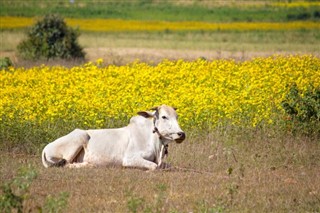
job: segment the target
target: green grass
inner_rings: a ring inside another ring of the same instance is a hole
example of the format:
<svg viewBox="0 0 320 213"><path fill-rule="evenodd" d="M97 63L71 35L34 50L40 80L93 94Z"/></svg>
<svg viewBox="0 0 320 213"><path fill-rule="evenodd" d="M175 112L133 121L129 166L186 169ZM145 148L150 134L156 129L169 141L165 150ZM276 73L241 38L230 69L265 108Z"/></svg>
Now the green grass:
<svg viewBox="0 0 320 213"><path fill-rule="evenodd" d="M296 8L276 7L269 6L270 1L259 1L258 5L252 6L245 4L238 4L232 3L220 6L219 1L215 2L187 1L182 1L175 3L172 1L148 1L143 0L135 1L98 1L76 0L73 5L68 1L50 1L46 0L30 1L20 2L22 1L14 1L2 0L0 3L0 16L42 16L48 13L57 13L65 17L82 18L105 18L122 19L145 20L189 21L203 21L222 22L245 21L276 21L305 20L320 20L316 12L320 11L319 7Z"/></svg>

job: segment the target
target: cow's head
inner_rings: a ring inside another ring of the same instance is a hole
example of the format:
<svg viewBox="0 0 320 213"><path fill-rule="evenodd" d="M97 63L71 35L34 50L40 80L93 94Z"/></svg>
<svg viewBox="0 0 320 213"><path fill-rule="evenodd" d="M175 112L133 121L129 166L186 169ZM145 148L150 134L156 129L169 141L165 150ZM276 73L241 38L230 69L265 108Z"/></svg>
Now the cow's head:
<svg viewBox="0 0 320 213"><path fill-rule="evenodd" d="M181 129L179 125L177 120L178 116L177 117L176 109L166 105L160 105L162 106L155 107L150 110L154 110L154 112L142 111L137 113L140 115L144 117L148 118L152 117L154 120L154 132L158 134L159 134L160 138L161 138L167 141L176 141L174 142L180 143L184 140L186 136L185 134Z"/></svg>

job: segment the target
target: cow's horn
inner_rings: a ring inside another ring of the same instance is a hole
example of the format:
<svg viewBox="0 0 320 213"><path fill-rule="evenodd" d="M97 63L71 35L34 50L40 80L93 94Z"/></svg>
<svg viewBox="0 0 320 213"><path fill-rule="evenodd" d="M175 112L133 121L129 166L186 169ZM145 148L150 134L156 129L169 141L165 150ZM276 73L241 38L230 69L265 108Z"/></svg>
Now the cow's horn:
<svg viewBox="0 0 320 213"><path fill-rule="evenodd" d="M157 107L153 107L149 110L153 110L157 111L159 109L158 105Z"/></svg>

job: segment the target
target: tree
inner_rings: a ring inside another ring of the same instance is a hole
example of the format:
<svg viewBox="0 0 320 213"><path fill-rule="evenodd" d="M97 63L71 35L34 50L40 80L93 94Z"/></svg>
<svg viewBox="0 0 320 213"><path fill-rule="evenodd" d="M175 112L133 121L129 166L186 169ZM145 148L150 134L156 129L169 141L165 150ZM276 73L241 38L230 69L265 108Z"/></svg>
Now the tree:
<svg viewBox="0 0 320 213"><path fill-rule="evenodd" d="M58 15L50 14L37 21L35 25L31 27L27 33L27 39L21 42L18 46L18 51L21 56L26 59L49 59L53 58L72 59L77 58L84 59L85 54L82 48L77 41L78 36L80 35L78 31L67 26L64 20Z"/></svg>

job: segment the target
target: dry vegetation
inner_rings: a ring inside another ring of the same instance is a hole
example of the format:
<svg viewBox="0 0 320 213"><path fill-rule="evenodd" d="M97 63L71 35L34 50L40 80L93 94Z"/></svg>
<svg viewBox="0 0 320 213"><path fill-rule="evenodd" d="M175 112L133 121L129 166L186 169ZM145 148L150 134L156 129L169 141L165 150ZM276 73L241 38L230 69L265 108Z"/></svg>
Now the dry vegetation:
<svg viewBox="0 0 320 213"><path fill-rule="evenodd" d="M319 56L320 49L319 32L310 30L312 31L284 31L278 32L274 31L266 32L196 32L170 33L82 33L79 39L79 43L83 46L86 53L86 61L93 61L102 58L106 64L124 65L137 60L150 63L159 63L165 58L173 60L181 59L188 60L194 60L200 58L205 58L209 60L219 59L223 58L239 60L247 60L255 57L266 56L277 54L312 54L315 56ZM64 61L60 60L48 61L25 61L17 56L16 46L25 37L22 31L0 31L0 58L9 57L13 62L15 66L29 67L36 66L43 64L54 65L60 64L71 67L85 62L82 61Z"/></svg>
<svg viewBox="0 0 320 213"><path fill-rule="evenodd" d="M190 133L188 140L181 144L174 144L170 145L168 162L172 164L172 169L161 171L149 172L133 169L116 168L52 169L44 169L41 164L39 156L29 156L1 153L1 183L13 177L18 168L31 164L39 173L38 178L34 180L30 189L32 196L26 200L25 210L35 211L37 206L41 206L48 195L56 195L62 192L69 192L67 212L134 212L134 208L141 212L239 212L248 212L256 211L263 212L320 212L320 182L319 178L320 166L320 154L319 143L315 143L306 138L289 135L280 138L277 132L265 132L261 129L255 133L227 130L223 133L202 133L198 132Z"/></svg>

